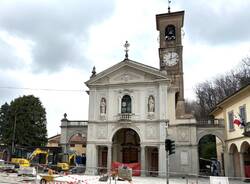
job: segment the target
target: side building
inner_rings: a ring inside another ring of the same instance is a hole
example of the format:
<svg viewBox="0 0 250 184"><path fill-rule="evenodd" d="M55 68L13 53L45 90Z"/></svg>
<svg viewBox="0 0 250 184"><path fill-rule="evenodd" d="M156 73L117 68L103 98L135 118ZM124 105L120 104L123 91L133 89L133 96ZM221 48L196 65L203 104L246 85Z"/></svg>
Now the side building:
<svg viewBox="0 0 250 184"><path fill-rule="evenodd" d="M224 153L225 159L224 157L225 167L225 175L233 177L250 177L250 124L249 120L250 116L250 85L247 85L239 90L216 105L216 107L211 113L215 118L220 119L224 119L225 127L225 144Z"/></svg>

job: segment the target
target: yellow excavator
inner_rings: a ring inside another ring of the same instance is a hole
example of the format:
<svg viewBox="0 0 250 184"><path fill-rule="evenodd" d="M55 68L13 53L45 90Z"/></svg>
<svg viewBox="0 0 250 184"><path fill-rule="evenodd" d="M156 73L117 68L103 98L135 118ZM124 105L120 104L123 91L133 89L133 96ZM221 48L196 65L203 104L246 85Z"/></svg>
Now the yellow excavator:
<svg viewBox="0 0 250 184"><path fill-rule="evenodd" d="M68 171L71 167L71 166L75 166L76 160L75 162L76 156L77 155L73 152L70 152L66 153L60 154L60 162L57 163L57 168L60 170L64 171Z"/></svg>
<svg viewBox="0 0 250 184"><path fill-rule="evenodd" d="M59 157L59 161L54 166L50 166L48 163L49 152L47 150L43 150L39 148L36 148L28 158L13 158L11 159L11 163L16 165L17 166L26 167L30 167L33 163L35 158L39 158L37 159L41 158L36 156L44 155L43 161L45 161L42 164L47 165L52 169L54 170L61 171L68 171L73 166L75 166L76 161L75 163L76 156L75 152L72 152L62 153L58 155ZM40 162L38 161L39 164L41 164Z"/></svg>
<svg viewBox="0 0 250 184"><path fill-rule="evenodd" d="M36 148L28 158L29 159L23 158L11 158L11 163L16 165L19 166L26 167L30 167L31 165L32 160L35 158L36 158L37 155L44 154L45 156L45 163L43 164L47 164L48 160L48 152L44 150L39 149L41 148Z"/></svg>

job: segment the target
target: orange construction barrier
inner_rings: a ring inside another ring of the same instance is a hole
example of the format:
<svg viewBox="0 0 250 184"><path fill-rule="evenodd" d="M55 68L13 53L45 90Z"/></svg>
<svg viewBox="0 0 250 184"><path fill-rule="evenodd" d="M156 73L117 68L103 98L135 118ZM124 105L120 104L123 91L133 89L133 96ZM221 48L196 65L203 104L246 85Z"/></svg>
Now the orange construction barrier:
<svg viewBox="0 0 250 184"><path fill-rule="evenodd" d="M132 169L132 175L135 176L140 176L141 172L140 171L141 167L140 163L127 163L113 162L111 166L112 167L112 171L116 170L117 171L119 170L117 169L121 166L126 166Z"/></svg>

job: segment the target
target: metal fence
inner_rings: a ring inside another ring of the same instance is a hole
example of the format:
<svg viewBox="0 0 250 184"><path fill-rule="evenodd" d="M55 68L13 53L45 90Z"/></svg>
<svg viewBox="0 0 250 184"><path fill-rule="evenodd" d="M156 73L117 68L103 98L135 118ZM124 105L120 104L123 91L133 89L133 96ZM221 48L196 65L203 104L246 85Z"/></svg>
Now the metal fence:
<svg viewBox="0 0 250 184"><path fill-rule="evenodd" d="M87 168L83 166L77 166L66 172L53 173L58 176L71 178L73 181L51 181L46 183L61 184L83 184L81 183L88 184L123 184L127 183L134 184L167 184L166 172L139 170L135 171L134 169L131 173L140 171L139 172L143 176L132 176L131 181L129 180L122 181L122 177L120 175L119 171L116 169L107 170L109 169L104 167L92 168ZM37 175L33 177L22 176L18 176L14 173L10 173L3 171L0 172L0 183L31 183L29 184L36 183L41 183L41 175L46 175L48 171L48 167L41 165L36 166L37 171ZM168 180L169 180L168 184L210 184L210 176L200 175L189 173L191 174L171 172L170 171ZM250 181L250 178L232 177L228 177L229 184L244 184ZM85 172L80 172L78 173L76 168L80 170ZM218 182L213 184L219 184ZM224 184L224 182L219 183Z"/></svg>

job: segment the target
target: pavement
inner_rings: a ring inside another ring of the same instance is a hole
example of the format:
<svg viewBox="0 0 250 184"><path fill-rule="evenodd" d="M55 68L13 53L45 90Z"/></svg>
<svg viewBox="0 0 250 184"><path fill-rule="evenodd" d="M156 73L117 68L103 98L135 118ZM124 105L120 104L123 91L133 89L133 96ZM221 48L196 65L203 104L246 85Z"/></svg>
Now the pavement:
<svg viewBox="0 0 250 184"><path fill-rule="evenodd" d="M131 182L125 181L121 181L109 180L105 182L100 182L99 180L100 176L77 175L68 175L66 176L62 176L57 178L55 182L51 182L49 183L58 184L66 184L64 183L71 184L166 184L166 178L154 177L133 177ZM29 177L17 176L17 174L13 173L7 174L9 173L0 173L0 184L17 184L21 183L30 184L39 184L41 179L38 175L37 179L36 177ZM197 183L196 178L170 178L169 183L169 184L210 184L209 178L198 178L198 183ZM238 180L231 180L230 179L229 184L246 184L245 182ZM220 183L220 182L216 183L216 182L212 184L224 184L224 182Z"/></svg>

